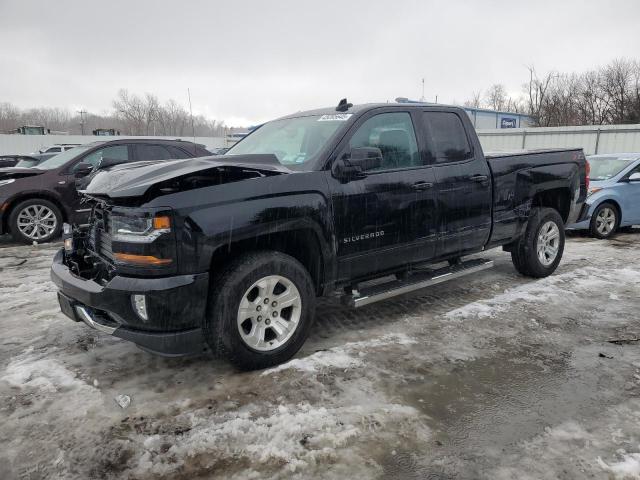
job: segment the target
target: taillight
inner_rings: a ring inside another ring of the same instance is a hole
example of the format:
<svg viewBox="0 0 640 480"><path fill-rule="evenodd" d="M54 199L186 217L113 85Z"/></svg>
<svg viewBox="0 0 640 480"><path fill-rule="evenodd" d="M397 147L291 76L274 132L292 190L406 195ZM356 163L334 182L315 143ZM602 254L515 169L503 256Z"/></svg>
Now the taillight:
<svg viewBox="0 0 640 480"><path fill-rule="evenodd" d="M586 160L586 170L585 168L586 174L586 188L587 192L589 191L590 183L590 171L591 169L590 164L588 160Z"/></svg>

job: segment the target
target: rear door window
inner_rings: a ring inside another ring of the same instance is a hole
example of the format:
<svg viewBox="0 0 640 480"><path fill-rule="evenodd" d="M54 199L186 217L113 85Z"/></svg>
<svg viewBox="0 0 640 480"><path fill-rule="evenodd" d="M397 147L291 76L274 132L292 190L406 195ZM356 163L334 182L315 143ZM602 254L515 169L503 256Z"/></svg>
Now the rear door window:
<svg viewBox="0 0 640 480"><path fill-rule="evenodd" d="M171 158L176 159L192 158L191 157L191 155L190 155L181 149L177 147L170 145L169 144L166 148L170 151L171 157Z"/></svg>
<svg viewBox="0 0 640 480"><path fill-rule="evenodd" d="M168 149L161 145L145 144L137 144L136 147L137 156L138 160L144 161L155 160L166 160L174 158L171 154Z"/></svg>
<svg viewBox="0 0 640 480"><path fill-rule="evenodd" d="M455 113L449 112L423 112L422 118L428 133L428 142L426 154L428 163L445 163L461 161L471 158L472 152L462 121Z"/></svg>

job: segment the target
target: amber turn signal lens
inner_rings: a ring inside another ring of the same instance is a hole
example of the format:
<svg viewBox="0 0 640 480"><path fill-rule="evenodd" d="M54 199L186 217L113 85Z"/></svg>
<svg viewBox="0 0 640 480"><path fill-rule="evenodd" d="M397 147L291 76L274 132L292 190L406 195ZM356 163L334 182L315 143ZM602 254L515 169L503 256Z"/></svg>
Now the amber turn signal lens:
<svg viewBox="0 0 640 480"><path fill-rule="evenodd" d="M154 256L143 255L139 255L123 253L114 253L114 257L118 260L122 262L135 264L142 265L148 265L157 266L170 264L173 261L170 259L164 259L158 258Z"/></svg>
<svg viewBox="0 0 640 480"><path fill-rule="evenodd" d="M153 218L153 226L155 230L166 229L170 229L171 224L170 219L168 216L157 216Z"/></svg>

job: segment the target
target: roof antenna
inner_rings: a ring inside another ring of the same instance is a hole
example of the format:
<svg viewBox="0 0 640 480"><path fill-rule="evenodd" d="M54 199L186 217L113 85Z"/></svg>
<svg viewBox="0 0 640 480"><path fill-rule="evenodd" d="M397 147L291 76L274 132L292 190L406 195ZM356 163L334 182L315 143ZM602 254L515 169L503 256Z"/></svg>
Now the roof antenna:
<svg viewBox="0 0 640 480"><path fill-rule="evenodd" d="M192 109L190 90L188 87L188 96L190 111L190 116L192 129L193 139L193 144L194 155L197 153L196 150L195 129Z"/></svg>
<svg viewBox="0 0 640 480"><path fill-rule="evenodd" d="M336 111L340 112L344 112L346 111L354 105L352 103L348 103L346 98L342 98L339 102L338 106L336 107Z"/></svg>

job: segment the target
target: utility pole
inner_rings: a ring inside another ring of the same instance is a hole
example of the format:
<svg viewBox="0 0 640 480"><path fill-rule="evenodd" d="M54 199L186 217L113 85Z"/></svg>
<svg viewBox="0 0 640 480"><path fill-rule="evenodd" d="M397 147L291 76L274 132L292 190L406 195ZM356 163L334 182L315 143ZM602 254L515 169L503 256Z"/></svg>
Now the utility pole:
<svg viewBox="0 0 640 480"><path fill-rule="evenodd" d="M84 114L88 113L82 109L76 112L79 113L81 117L81 123L80 121L81 131L81 135L84 135L84 124L85 126L84 118Z"/></svg>

